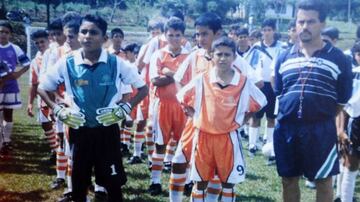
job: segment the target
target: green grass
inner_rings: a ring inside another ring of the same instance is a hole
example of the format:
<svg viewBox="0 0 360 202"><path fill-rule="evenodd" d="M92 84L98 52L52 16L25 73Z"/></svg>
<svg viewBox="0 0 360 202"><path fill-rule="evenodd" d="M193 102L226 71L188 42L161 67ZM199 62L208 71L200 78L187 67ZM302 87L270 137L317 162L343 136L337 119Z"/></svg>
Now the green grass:
<svg viewBox="0 0 360 202"><path fill-rule="evenodd" d="M62 194L62 190L54 191L48 187L55 176L55 170L54 166L48 163L48 153L49 149L43 138L42 131L36 121L27 117L25 107L15 112L15 123L13 139L15 148L11 159L0 159L0 202L7 202L44 201L53 202ZM247 170L247 177L245 182L236 186L236 192L238 196L238 201L259 201L264 202L277 201L281 201L281 183L274 166L266 166L264 156L258 155L251 159L246 156ZM126 201L144 201L149 202L154 201L169 201L167 188L168 184L169 174L165 173L162 181L164 193L157 197L150 196L146 191L149 185L149 172L145 164L130 166L124 162L128 176L128 181L124 189L124 197ZM301 180L302 201L306 202L315 200L315 191L304 187L304 180ZM22 88L22 95L24 103L26 103L28 89L27 84L28 78L25 76L20 80ZM360 200L360 180L358 176L356 191L356 197ZM248 144L243 141L243 145ZM247 150L243 151L247 154ZM189 201L187 197L185 201Z"/></svg>

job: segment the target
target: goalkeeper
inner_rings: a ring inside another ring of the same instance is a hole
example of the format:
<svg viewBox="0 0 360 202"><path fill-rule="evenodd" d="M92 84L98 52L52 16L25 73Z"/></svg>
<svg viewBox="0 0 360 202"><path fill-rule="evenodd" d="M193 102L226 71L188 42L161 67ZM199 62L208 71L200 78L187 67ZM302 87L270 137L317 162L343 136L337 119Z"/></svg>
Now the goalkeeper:
<svg viewBox="0 0 360 202"><path fill-rule="evenodd" d="M78 38L83 48L74 52L72 56L60 59L54 66L50 67L44 76L40 80L38 92L57 117L65 124L69 126L70 143L72 148L73 161L72 180L74 201L86 201L87 189L91 182L92 168L94 168L97 184L105 187L108 193L109 201L122 201L121 186L126 183L126 178L122 163L120 148L118 122L124 119L125 115L130 113L132 108L147 95L148 89L144 82L136 71L114 55L108 54L102 47L106 37L107 23L101 17L93 15L86 15L82 19ZM58 84L65 82L65 98L67 105L59 105L49 99L49 94L56 90ZM138 93L127 103L118 102L122 99L121 88L123 84L129 84L138 89Z"/></svg>

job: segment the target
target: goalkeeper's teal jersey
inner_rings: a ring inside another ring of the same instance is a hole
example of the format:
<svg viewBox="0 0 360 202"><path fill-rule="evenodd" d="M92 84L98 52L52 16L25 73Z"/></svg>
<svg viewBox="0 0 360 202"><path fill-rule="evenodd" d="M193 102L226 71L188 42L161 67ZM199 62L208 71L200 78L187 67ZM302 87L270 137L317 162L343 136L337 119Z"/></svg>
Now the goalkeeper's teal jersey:
<svg viewBox="0 0 360 202"><path fill-rule="evenodd" d="M102 52L97 63L91 66L84 63L81 52L81 50L74 52L73 56L62 59L54 66L47 70L46 74L40 80L39 88L49 91L57 90L55 89L60 83L65 82L66 94L71 103L71 107L82 112L85 116L86 122L84 125L88 127L95 127L100 126L96 119L96 110L100 108L114 106L122 97L122 89L125 84L130 84L137 88L144 86L145 84L138 73L136 68L114 55L107 53L104 49Z"/></svg>

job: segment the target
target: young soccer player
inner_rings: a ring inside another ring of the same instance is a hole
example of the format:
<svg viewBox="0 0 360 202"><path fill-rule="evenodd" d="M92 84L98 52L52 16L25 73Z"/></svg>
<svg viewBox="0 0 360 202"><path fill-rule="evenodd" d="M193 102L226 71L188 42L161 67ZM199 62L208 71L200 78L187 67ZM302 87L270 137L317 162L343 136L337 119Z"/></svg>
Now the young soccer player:
<svg viewBox="0 0 360 202"><path fill-rule="evenodd" d="M118 138L119 131L118 122L125 118L125 114L129 114L133 106L140 102L146 95L148 90L145 84L136 71L121 60L105 51L102 46L106 39L107 22L99 16L87 15L81 20L79 39L82 49L74 52L72 56L62 59L42 77L38 91L40 95L53 110L56 116L66 124L70 126L69 133L70 140L73 144L73 167L72 174L73 196L74 201L85 201L87 191L91 178L92 168L95 167L96 182L106 188L109 197L109 201L122 201L121 186L127 181L122 164L120 149ZM66 86L65 93L70 96L71 106L61 106L52 101L46 93L56 91L57 85L64 81ZM127 103L118 103L121 98L122 93L120 92L122 83L132 85L138 89L138 93Z"/></svg>
<svg viewBox="0 0 360 202"><path fill-rule="evenodd" d="M124 53L122 50L122 43L124 39L124 33L122 29L120 28L115 28L111 30L110 35L111 44L109 48L108 49L109 52L118 56L124 59L126 58Z"/></svg>
<svg viewBox="0 0 360 202"><path fill-rule="evenodd" d="M191 179L196 182L192 195L192 201L204 201L208 182L217 174L222 184L222 201L235 201L234 185L244 180L245 174L245 167L241 147L240 137L236 131L252 113L257 111L266 104L266 98L256 86L243 75L233 68L233 63L236 57L236 47L235 42L226 37L222 37L213 42L212 48L213 52L214 68L196 77L177 94L178 99L184 106L186 113L192 116L196 136L194 139L195 148L192 159Z"/></svg>
<svg viewBox="0 0 360 202"><path fill-rule="evenodd" d="M180 104L176 99L177 88L174 82L173 76L179 66L185 59L188 56L189 52L182 47L181 43L185 30L185 23L180 19L172 16L166 23L164 27L165 35L168 45L154 53L151 59L150 68L150 79L152 83L156 88L155 92L154 109L157 113L155 121L153 124L155 137L155 150L152 159L153 159L151 171L151 183L149 191L152 195L157 195L161 193L161 172L163 168L163 164L166 146L171 139L178 141L182 132L186 120L185 115L182 110Z"/></svg>
<svg viewBox="0 0 360 202"><path fill-rule="evenodd" d="M18 84L17 79L22 75L29 69L30 61L23 51L16 45L10 42L10 38L13 31L12 27L10 23L5 21L0 21L0 63L3 68L8 70L12 72L10 78L3 82L2 86L0 90L0 107L2 110L0 113L0 132L3 140L2 147L0 152L5 154L9 152L12 148L11 140L11 136L13 127L13 110L21 108L21 103L20 90ZM19 71L15 71L16 67L19 63L22 67Z"/></svg>
<svg viewBox="0 0 360 202"><path fill-rule="evenodd" d="M42 66L43 58L45 52L49 47L49 34L44 30L39 30L32 33L31 38L34 42L35 46L37 47L38 51L35 57L32 61L30 67L30 77L29 75L30 86L28 100L27 112L30 117L34 117L34 110L33 103L37 96L37 89L39 82L40 74ZM51 158L56 156L56 151L58 147L58 143L56 139L56 134L53 128L53 122L51 118L51 112L44 102L39 98L37 101L37 106L39 107L38 120L43 128L46 139L49 144L52 153Z"/></svg>

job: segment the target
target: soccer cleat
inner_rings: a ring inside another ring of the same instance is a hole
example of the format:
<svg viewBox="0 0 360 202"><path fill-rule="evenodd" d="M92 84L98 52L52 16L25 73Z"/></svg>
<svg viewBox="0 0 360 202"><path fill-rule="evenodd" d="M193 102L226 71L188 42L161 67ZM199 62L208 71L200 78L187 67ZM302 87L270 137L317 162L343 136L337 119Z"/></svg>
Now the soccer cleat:
<svg viewBox="0 0 360 202"><path fill-rule="evenodd" d="M333 201L336 202L341 202L341 201L340 197L338 197Z"/></svg>
<svg viewBox="0 0 360 202"><path fill-rule="evenodd" d="M194 184L191 182L187 184L185 184L184 189L184 195L188 197L190 197L191 193L192 193L192 189Z"/></svg>
<svg viewBox="0 0 360 202"><path fill-rule="evenodd" d="M68 193L64 193L63 196L63 197L60 198L56 201L61 202L72 202L73 201L72 192L66 192Z"/></svg>
<svg viewBox="0 0 360 202"><path fill-rule="evenodd" d="M306 180L305 185L306 187L311 189L315 189L316 187L315 183L312 181Z"/></svg>
<svg viewBox="0 0 360 202"><path fill-rule="evenodd" d="M140 157L137 156L134 156L130 157L130 158L127 162L127 163L132 165L133 164L138 164L143 163L143 162Z"/></svg>
<svg viewBox="0 0 360 202"><path fill-rule="evenodd" d="M275 156L272 156L268 158L266 165L269 166L274 165L276 162L276 160Z"/></svg>
<svg viewBox="0 0 360 202"><path fill-rule="evenodd" d="M123 144L122 147L121 152L122 150L122 156L124 157L128 157L132 154L130 154L130 150L129 150L127 145Z"/></svg>
<svg viewBox="0 0 360 202"><path fill-rule="evenodd" d="M151 184L148 190L151 195L154 196L161 194L162 191L161 184Z"/></svg>
<svg viewBox="0 0 360 202"><path fill-rule="evenodd" d="M55 189L64 188L65 186L65 180L61 178L56 178L51 184L51 189Z"/></svg>
<svg viewBox="0 0 360 202"><path fill-rule="evenodd" d="M248 134L246 134L245 130L241 130L240 132L240 136L244 139L248 139L249 135L248 137Z"/></svg>
<svg viewBox="0 0 360 202"><path fill-rule="evenodd" d="M171 166L172 168L171 162L164 162L164 164L163 171L167 173L171 171Z"/></svg>
<svg viewBox="0 0 360 202"><path fill-rule="evenodd" d="M249 155L250 157L254 157L257 151L257 147L255 146L251 146L253 147L249 148Z"/></svg>
<svg viewBox="0 0 360 202"><path fill-rule="evenodd" d="M107 194L106 192L98 191L97 190L94 194L94 202L106 202L108 201Z"/></svg>

